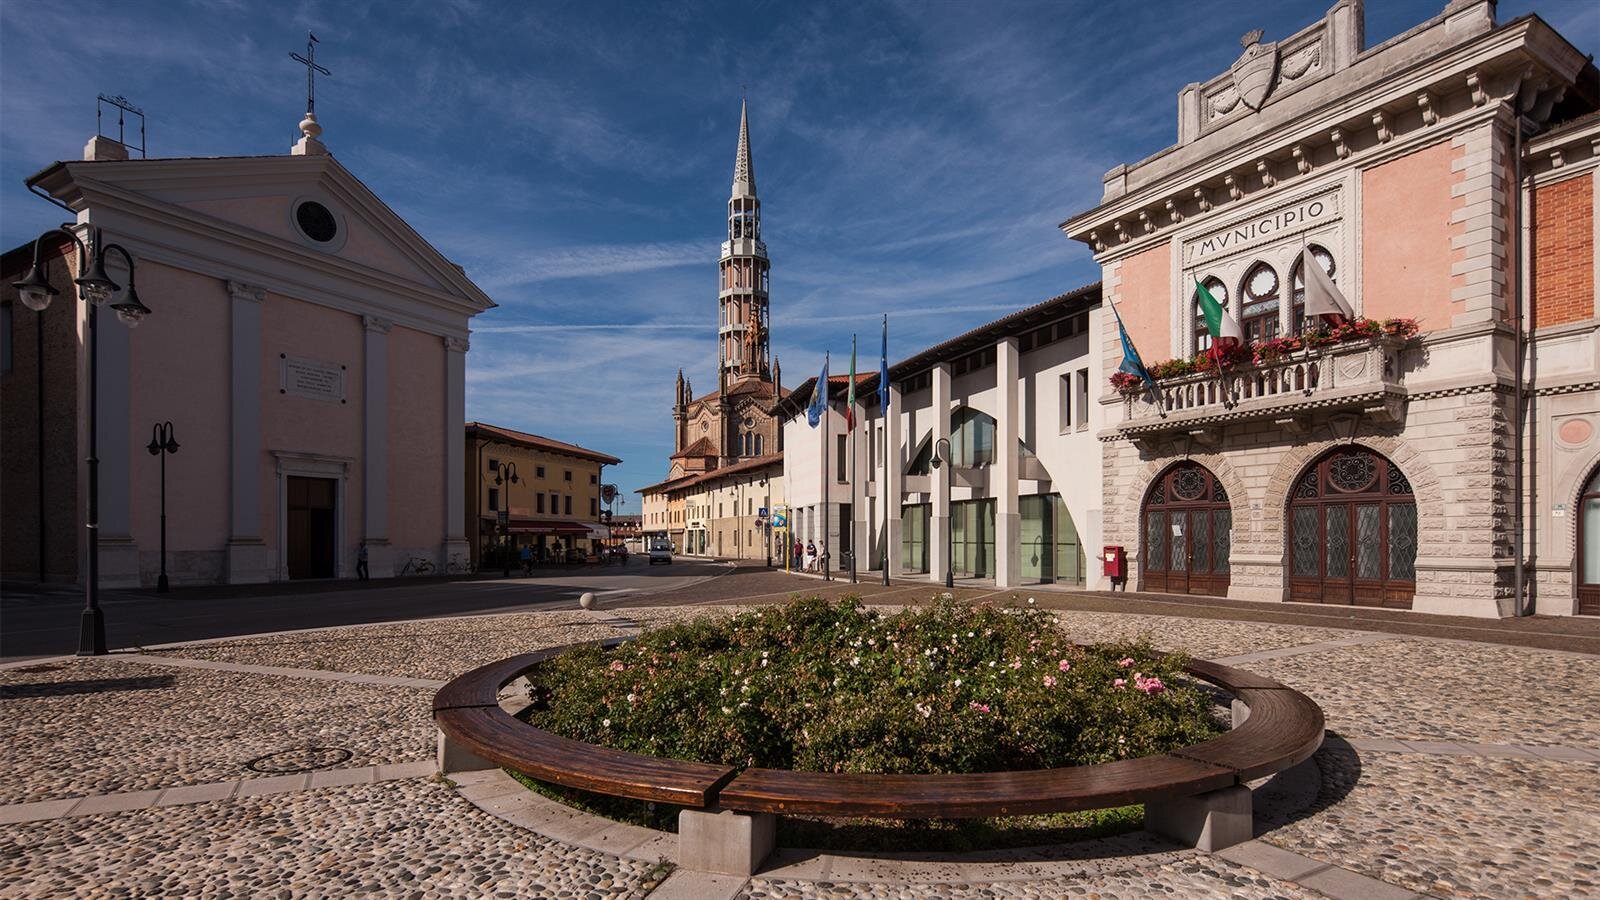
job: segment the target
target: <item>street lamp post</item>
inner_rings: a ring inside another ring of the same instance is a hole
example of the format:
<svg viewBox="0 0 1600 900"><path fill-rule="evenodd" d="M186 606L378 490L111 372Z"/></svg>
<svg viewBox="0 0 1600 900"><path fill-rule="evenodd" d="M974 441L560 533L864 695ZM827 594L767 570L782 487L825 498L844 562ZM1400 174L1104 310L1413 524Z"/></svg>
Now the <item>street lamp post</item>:
<svg viewBox="0 0 1600 900"><path fill-rule="evenodd" d="M948 502L950 480L953 476L953 465L951 471L945 472L945 495L947 499L946 545L946 560L945 587L954 588L953 569L953 516L949 515ZM945 438L941 438L935 443L934 454L930 463L936 471L941 468L943 461L951 455L951 448L950 441ZM940 452L940 444L944 449L944 454L942 459Z"/></svg>
<svg viewBox="0 0 1600 900"><path fill-rule="evenodd" d="M772 569L772 540L773 530L772 525L773 511L770 500L770 488L768 476L763 475L761 481L764 491L764 508L767 514L764 520L766 567Z"/></svg>
<svg viewBox="0 0 1600 900"><path fill-rule="evenodd" d="M147 450L153 455L160 456L160 571L157 588L158 593L165 593L169 591L169 583L167 569L167 543L165 490L166 482L166 457L177 452L180 446L175 439L172 421L154 424L152 438Z"/></svg>
<svg viewBox="0 0 1600 900"><path fill-rule="evenodd" d="M510 461L497 465L495 483L498 487L503 484L517 484L519 480L515 463ZM510 528L508 516L506 524L502 526L503 532L503 577L509 577L511 564ZM509 513L510 489L508 485L504 502Z"/></svg>
<svg viewBox="0 0 1600 900"><path fill-rule="evenodd" d="M88 350L87 354L88 406L88 449L87 464L88 501L86 526L88 542L86 605L81 618L78 656L107 654L103 612L99 604L98 527L97 386L97 315L99 307L107 304L121 287L107 275L104 256L114 250L122 256L128 267L128 287L120 302L109 304L124 324L131 328L152 311L139 301L134 284L134 261L124 248L114 243L101 246L99 229L90 227L88 246L72 232L69 224L43 233L34 243L33 264L23 281L13 283L23 304L35 312L43 312L59 292L49 281L46 261L43 257L44 241L57 236L67 238L78 247L81 261L88 261L88 272L73 280L87 305Z"/></svg>

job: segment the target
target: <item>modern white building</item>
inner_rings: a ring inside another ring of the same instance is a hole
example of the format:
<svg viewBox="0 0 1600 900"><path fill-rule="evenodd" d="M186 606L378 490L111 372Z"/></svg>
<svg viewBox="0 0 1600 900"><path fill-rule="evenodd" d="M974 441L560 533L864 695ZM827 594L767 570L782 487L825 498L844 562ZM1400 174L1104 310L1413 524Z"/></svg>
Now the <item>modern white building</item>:
<svg viewBox="0 0 1600 900"><path fill-rule="evenodd" d="M1100 285L1093 284L1032 306L921 352L890 368L890 416L879 409L877 373L857 377L856 429L847 431L844 412L849 376L831 378L828 421L812 428L806 415L816 379L801 385L776 408L784 424L784 475L793 538L826 548L834 572L882 573L886 559L892 576L923 576L936 583L949 576L1007 587L1049 583L1099 588L1101 568L1088 564L1098 554L1101 514L1099 404L1090 401L1091 387L1104 381L1103 356L1090 340L1101 331Z"/></svg>

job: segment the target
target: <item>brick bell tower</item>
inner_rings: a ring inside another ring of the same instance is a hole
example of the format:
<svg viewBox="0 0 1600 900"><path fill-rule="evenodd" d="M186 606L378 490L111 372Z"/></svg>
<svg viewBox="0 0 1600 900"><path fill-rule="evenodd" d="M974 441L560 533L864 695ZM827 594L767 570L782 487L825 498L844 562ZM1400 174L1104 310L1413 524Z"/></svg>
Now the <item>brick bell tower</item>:
<svg viewBox="0 0 1600 900"><path fill-rule="evenodd" d="M739 137L731 194L727 207L727 238L721 246L719 292L719 387L725 391L747 378L771 381L769 343L769 263L766 246L760 238L761 214L751 158L746 104L742 104Z"/></svg>

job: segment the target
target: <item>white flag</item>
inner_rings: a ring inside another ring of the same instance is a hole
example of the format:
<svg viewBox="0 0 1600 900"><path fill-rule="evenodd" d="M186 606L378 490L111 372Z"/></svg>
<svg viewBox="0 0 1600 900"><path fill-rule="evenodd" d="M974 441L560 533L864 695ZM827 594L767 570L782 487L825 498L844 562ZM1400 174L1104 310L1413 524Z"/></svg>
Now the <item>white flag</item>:
<svg viewBox="0 0 1600 900"><path fill-rule="evenodd" d="M1309 248L1302 252L1301 265L1305 287L1305 303L1304 310L1307 317L1318 316L1341 317L1346 320L1356 318L1349 303L1322 267Z"/></svg>

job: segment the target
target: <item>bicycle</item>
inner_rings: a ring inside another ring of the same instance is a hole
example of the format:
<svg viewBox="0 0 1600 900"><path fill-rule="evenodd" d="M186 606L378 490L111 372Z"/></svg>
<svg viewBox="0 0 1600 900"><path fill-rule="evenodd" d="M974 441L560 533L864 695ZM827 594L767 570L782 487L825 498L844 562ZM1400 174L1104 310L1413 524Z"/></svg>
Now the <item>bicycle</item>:
<svg viewBox="0 0 1600 900"><path fill-rule="evenodd" d="M420 557L411 557L399 574L403 577L409 574L418 576L431 575L435 570L436 566L431 560Z"/></svg>
<svg viewBox="0 0 1600 900"><path fill-rule="evenodd" d="M453 554L446 566L446 574L475 574L476 568L471 562L470 558L465 559L459 554Z"/></svg>

